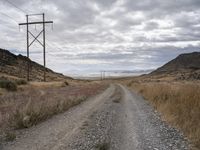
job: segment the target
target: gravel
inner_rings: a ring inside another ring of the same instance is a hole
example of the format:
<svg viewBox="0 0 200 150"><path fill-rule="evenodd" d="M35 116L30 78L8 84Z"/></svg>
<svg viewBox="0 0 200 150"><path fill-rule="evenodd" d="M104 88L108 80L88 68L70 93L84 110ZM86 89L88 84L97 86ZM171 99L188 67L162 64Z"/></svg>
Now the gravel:
<svg viewBox="0 0 200 150"><path fill-rule="evenodd" d="M10 149L15 150L24 150L28 148L30 150L93 150L168 150L189 150L189 145L186 139L181 132L161 120L159 114L153 109L151 105L140 96L121 85L111 85L104 93L91 100L79 105L65 113L57 116L48 121L47 121L42 124L22 132L22 136L14 142L5 144L2 148L6 150ZM33 145L37 142L37 147Z"/></svg>
<svg viewBox="0 0 200 150"><path fill-rule="evenodd" d="M123 99L125 111L124 123L127 132L126 133L127 140L124 141L131 141L129 142L121 142L124 144L121 144L124 150L125 149L130 150L134 147L138 150L150 150L154 149L163 150L187 150L189 149L187 140L184 137L182 133L161 120L159 114L153 109L151 105L140 96L133 92L131 92L127 89L125 87L121 86L122 89L124 93ZM129 139L131 137L132 141Z"/></svg>
<svg viewBox="0 0 200 150"><path fill-rule="evenodd" d="M71 150L99 150L103 149L122 150L122 149L129 150L187 150L189 149L187 140L186 140L181 132L161 120L159 114L153 109L151 105L140 96L133 92L131 92L122 86L117 86L114 93L98 111L94 112L92 116L90 116L80 132L73 137L72 136L71 142L67 148ZM116 99L118 99L121 98L121 101L117 102Z"/></svg>

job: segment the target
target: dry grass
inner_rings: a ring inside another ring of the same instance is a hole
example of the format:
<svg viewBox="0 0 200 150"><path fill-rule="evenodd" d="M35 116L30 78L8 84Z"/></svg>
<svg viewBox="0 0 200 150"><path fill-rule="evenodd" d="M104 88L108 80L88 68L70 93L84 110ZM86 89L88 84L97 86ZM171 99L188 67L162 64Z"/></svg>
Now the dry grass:
<svg viewBox="0 0 200 150"><path fill-rule="evenodd" d="M197 148L198 149L200 149L200 84L193 82L169 82L171 83L163 82L158 82L136 83L132 82L131 87L135 90L136 90L140 93L145 97L145 99L149 100L158 111L161 112L165 120L169 122L183 131L186 136L192 141Z"/></svg>
<svg viewBox="0 0 200 150"><path fill-rule="evenodd" d="M110 147L108 143L100 143L102 144L98 144L94 147L98 150L109 150L110 148L108 147Z"/></svg>
<svg viewBox="0 0 200 150"><path fill-rule="evenodd" d="M55 81L51 82L31 82L29 83L32 88L40 88L41 90L41 88L56 87L60 87L65 86L65 83L62 81Z"/></svg>
<svg viewBox="0 0 200 150"><path fill-rule="evenodd" d="M5 140L8 141L14 141L16 138L16 134L13 132L9 132L9 131L5 133Z"/></svg>
<svg viewBox="0 0 200 150"><path fill-rule="evenodd" d="M29 82L26 84L18 84L18 91L26 91L27 89L31 90L29 89L40 89L40 90L48 88L56 88L65 87L71 85L75 85L70 81L64 80L62 81L57 81L45 82L41 82L33 81ZM20 82L22 81L18 81L18 83Z"/></svg>
<svg viewBox="0 0 200 150"><path fill-rule="evenodd" d="M45 120L54 115L65 111L71 107L76 105L80 103L86 99L86 96L79 96L75 97L69 97L66 99L60 97L55 101L49 100L51 99L46 99L44 100L39 98L40 101L41 99L41 102L36 103L33 99L29 99L28 103L21 109L17 109L12 118L10 118L10 121L13 122L14 127L17 128L25 128L35 125L43 120Z"/></svg>
<svg viewBox="0 0 200 150"><path fill-rule="evenodd" d="M26 128L35 125L40 122L49 118L54 115L65 111L71 107L76 105L87 99L87 98L96 94L102 91L107 86L100 84L86 84L84 85L74 86L70 86L55 88L56 87L51 88L39 89L33 88L25 91L19 92L9 93L5 95L0 95L0 133L2 134L7 132L13 129Z"/></svg>

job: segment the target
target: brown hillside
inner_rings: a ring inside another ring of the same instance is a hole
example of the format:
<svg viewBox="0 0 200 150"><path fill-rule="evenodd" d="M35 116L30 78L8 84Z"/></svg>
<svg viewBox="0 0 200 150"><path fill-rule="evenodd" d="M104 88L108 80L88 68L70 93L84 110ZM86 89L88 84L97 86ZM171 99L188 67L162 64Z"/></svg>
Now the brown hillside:
<svg viewBox="0 0 200 150"><path fill-rule="evenodd" d="M0 49L0 75L6 76L10 76L20 78L26 78L27 74L27 61L29 60L30 62L30 80L35 81L39 81L43 80L43 73L44 67L41 65L31 60L24 56L20 55L15 55L10 52L6 50ZM47 68L46 69L47 74L46 72L47 81L57 81L65 79L71 79L71 78L55 72Z"/></svg>
<svg viewBox="0 0 200 150"><path fill-rule="evenodd" d="M182 54L177 57L169 62L163 66L159 68L151 73L149 74L153 76L158 75L173 75L177 77L179 79L200 79L200 52L194 52L192 53Z"/></svg>

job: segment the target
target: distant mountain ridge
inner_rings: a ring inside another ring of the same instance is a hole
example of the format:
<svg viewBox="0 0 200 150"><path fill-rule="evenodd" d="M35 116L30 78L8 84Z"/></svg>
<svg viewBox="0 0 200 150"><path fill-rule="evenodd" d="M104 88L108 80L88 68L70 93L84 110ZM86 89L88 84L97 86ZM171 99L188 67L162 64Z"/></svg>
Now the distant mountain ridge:
<svg viewBox="0 0 200 150"><path fill-rule="evenodd" d="M44 67L41 65L33 61L32 61L26 57L21 55L16 55L8 51L9 50L0 49L0 76L10 76L18 78L26 78L27 76L27 61L30 61L30 80L36 81L40 81L43 80L43 75ZM46 68L46 75L47 81L57 81L65 79L72 79L69 77L67 77L59 73L57 73L53 71L50 69Z"/></svg>
<svg viewBox="0 0 200 150"><path fill-rule="evenodd" d="M177 57L164 65L156 70L150 73L150 75L154 75L169 74L179 75L179 78L186 79L200 79L200 52L192 52L194 53L190 53L182 54Z"/></svg>

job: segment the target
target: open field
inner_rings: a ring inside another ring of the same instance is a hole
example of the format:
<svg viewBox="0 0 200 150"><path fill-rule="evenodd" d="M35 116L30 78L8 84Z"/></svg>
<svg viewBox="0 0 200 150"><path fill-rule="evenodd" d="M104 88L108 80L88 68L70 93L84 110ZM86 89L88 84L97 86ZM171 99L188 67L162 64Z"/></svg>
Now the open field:
<svg viewBox="0 0 200 150"><path fill-rule="evenodd" d="M8 92L0 96L0 135L4 135L8 133L14 129L25 128L35 125L40 122L49 118L54 115L65 111L71 107L80 103L90 97L100 92L106 88L106 85L95 83L88 83L76 85L70 85L62 84L58 82L53 87L52 83L48 83L44 84L40 83L30 83L30 85L24 85L30 87L25 90L23 85L21 91L15 92Z"/></svg>
<svg viewBox="0 0 200 150"><path fill-rule="evenodd" d="M165 82L141 82L137 80L127 80L125 81L124 81L130 88L138 92L143 95L146 100L149 100L152 105L160 112L163 119L164 120L168 122L172 125L180 129L192 142L197 148L198 149L200 149L200 127L199 129L200 121L200 84L197 80L196 82L192 81L191 82L185 81L181 81L177 82L173 81Z"/></svg>

